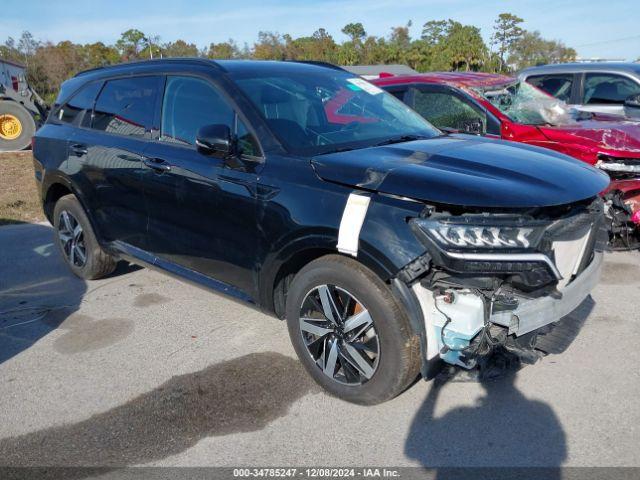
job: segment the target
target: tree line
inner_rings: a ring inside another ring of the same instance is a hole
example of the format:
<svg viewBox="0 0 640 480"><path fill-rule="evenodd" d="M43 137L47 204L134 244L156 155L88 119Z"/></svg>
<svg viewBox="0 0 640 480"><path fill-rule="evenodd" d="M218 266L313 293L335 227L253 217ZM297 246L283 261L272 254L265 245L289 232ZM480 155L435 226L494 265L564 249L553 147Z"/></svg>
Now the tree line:
<svg viewBox="0 0 640 480"><path fill-rule="evenodd" d="M252 45L245 44L241 47L233 40L211 44L203 49L182 39L164 42L157 36L147 34L137 29L129 29L111 46L101 42L77 44L70 41L52 42L36 40L30 32L24 32L19 39L8 38L0 48L0 57L26 64L29 83L50 103L57 93L60 83L81 70L122 62L161 57L198 57L222 59L305 60L323 61L341 65L372 64L406 64L418 71L478 71L508 73L532 65L570 61L575 59L576 51L559 41L544 39L538 31L530 31L523 28L523 19L510 13L501 13L495 21L489 44L485 42L478 27L463 24L451 19L426 21L418 39L410 36L411 20L405 25L392 27L388 36L369 35L362 23L348 23L341 31L349 40L339 43L323 28L318 28L312 35L294 38L288 34L260 31L256 42Z"/></svg>

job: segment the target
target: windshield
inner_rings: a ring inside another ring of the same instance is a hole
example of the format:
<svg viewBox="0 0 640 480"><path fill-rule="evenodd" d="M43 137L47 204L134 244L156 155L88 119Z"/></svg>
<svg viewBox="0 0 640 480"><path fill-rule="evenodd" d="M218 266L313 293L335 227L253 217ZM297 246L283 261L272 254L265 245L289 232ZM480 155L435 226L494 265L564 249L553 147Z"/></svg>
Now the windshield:
<svg viewBox="0 0 640 480"><path fill-rule="evenodd" d="M342 72L332 70L316 74L286 72L281 75L273 74L269 76L236 78L236 82L261 113L275 134L293 154L312 155L365 147L383 143L399 142L415 138L431 138L441 134L438 130L396 98L364 80Z"/></svg>
<svg viewBox="0 0 640 480"><path fill-rule="evenodd" d="M504 114L514 121L522 124L539 125L547 124L554 125L563 125L577 122L576 110L570 108L562 101L548 95L526 82L515 82L497 89L493 88L489 90L477 90L481 94Z"/></svg>

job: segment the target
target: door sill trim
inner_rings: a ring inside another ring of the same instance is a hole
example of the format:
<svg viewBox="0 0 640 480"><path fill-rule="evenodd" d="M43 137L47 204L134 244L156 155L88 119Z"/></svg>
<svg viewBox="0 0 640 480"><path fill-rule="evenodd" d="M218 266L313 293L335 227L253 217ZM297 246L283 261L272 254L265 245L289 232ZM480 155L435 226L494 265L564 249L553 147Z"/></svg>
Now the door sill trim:
<svg viewBox="0 0 640 480"><path fill-rule="evenodd" d="M255 305L254 299L241 290L231 285L175 263L158 257L145 250L139 248L122 241L117 240L110 243L110 248L114 250L122 257L134 263L153 269L160 271L181 280L185 280L197 286L204 287L239 301L246 303Z"/></svg>

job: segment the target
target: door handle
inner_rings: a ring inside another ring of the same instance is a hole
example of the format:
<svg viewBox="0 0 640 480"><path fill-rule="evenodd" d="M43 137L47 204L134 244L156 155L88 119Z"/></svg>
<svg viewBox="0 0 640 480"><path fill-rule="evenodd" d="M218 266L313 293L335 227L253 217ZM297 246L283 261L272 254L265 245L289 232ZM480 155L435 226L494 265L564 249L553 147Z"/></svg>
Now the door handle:
<svg viewBox="0 0 640 480"><path fill-rule="evenodd" d="M165 161L161 159L157 158L144 158L142 161L144 165L153 170L159 173L167 172L171 170L171 165Z"/></svg>
<svg viewBox="0 0 640 480"><path fill-rule="evenodd" d="M70 153L75 156L80 157L81 157L87 154L88 152L87 146L83 144L71 144L69 148Z"/></svg>

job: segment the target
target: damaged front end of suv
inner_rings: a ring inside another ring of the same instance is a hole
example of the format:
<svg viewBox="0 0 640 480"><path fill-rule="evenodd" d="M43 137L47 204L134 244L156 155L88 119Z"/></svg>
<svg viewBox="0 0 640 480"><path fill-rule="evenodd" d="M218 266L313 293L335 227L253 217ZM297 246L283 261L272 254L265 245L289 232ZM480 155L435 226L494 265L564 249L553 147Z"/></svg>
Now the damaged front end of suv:
<svg viewBox="0 0 640 480"><path fill-rule="evenodd" d="M568 323L564 318L585 302L598 282L608 238L603 198L599 194L607 188L609 180L603 172L563 155L538 148L461 135L446 136L318 157L314 162L316 173L323 179L352 186L371 197L369 211L364 218L360 235L361 247L375 245L390 257L406 252L409 244L413 252L422 252L407 260L390 281L409 313L414 331L420 338L423 362L422 373L427 380L440 372L443 363L474 371L491 370L498 351L521 363L534 363L547 350L541 343L556 341ZM355 219L344 213L343 225L353 223ZM382 208L387 198L397 203ZM392 223L393 231L380 227Z"/></svg>
<svg viewBox="0 0 640 480"><path fill-rule="evenodd" d="M439 360L468 369L484 365L489 357L498 352L507 352L523 363L535 363L542 354L537 348L538 333L549 331L555 323L578 307L597 284L607 240L601 199L592 199L560 207L531 209L517 213L495 213L472 209L459 213L428 206L418 218L410 219L410 226L427 250L421 258L401 272L400 278L408 284L418 299L424 317L425 339L425 374L428 378L438 371Z"/></svg>

